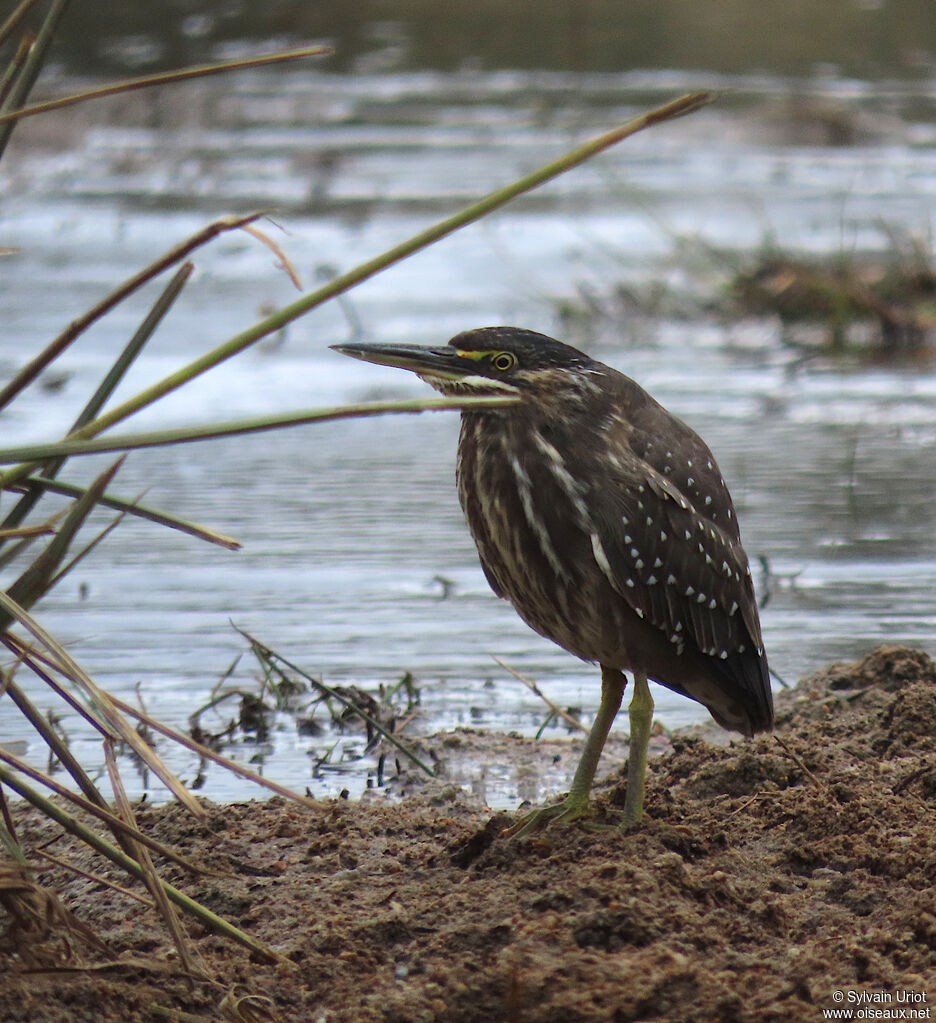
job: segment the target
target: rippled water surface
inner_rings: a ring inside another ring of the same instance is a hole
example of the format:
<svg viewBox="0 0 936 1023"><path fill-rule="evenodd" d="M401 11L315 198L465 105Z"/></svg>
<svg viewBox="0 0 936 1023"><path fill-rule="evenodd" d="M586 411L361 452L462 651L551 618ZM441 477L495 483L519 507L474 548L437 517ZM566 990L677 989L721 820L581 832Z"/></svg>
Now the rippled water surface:
<svg viewBox="0 0 936 1023"><path fill-rule="evenodd" d="M936 630L936 374L925 366L859 369L798 360L771 322L731 322L712 311L726 279L721 246L737 258L770 238L818 254L888 246L887 233L914 232L928 246L936 200L936 156L931 122L871 107L868 128L849 147L787 145L782 89L762 81L760 95L637 136L590 164L353 290L346 303L327 305L137 417L134 429L228 418L374 398L424 395L426 387L407 374L344 360L327 346L357 336L382 341L441 342L465 327L510 322L561 335L632 376L707 438L735 495L747 551L760 572L765 637L773 668L786 680L885 642L934 646ZM594 710L599 674L528 630L487 588L459 510L452 481L458 421L450 413L345 422L130 456L114 489L231 534L245 546L234 554L138 521L126 521L36 612L99 683L126 696L138 688L149 711L182 726L245 646L233 622L329 682L373 688L412 672L421 690L424 730L468 726L535 732L545 708L490 658L496 654L539 683L555 702ZM126 276L222 213L274 207L276 224L262 225L294 263L305 288L374 255L476 197L694 82L609 75L245 75L24 125L0 175L0 245L16 247L2 262L0 367L4 376ZM270 250L238 232L196 254L196 275L120 392L124 397L221 341L296 294ZM5 443L53 438L67 427L156 295L151 287L97 324L56 365L68 374L61 391L33 389L0 417ZM282 720L269 745L237 754L263 757L265 773L302 790L362 789L370 761L313 779L310 754L336 741L296 736L291 720ZM669 727L700 719L700 707L657 688L658 717ZM79 752L95 762L97 742L68 716L64 726ZM205 791L216 799L244 795L228 776L211 771ZM850 103L861 83L831 84L823 102ZM66 477L84 480L106 463L98 458L70 465ZM27 737L5 703L0 739ZM245 655L232 677L247 686L257 669ZM195 765L176 755L176 769L190 778ZM351 734L340 741L353 753L363 741ZM562 323L560 308L582 313Z"/></svg>

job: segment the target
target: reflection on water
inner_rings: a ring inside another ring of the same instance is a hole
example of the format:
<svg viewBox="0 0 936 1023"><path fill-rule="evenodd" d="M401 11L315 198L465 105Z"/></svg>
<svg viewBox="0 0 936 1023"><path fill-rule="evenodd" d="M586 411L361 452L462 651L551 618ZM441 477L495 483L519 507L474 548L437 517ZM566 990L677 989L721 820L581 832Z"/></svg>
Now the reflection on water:
<svg viewBox="0 0 936 1023"><path fill-rule="evenodd" d="M709 0L703 5L687 0L542 0L534 5L520 0L476 0L471 4L441 4L434 0L374 0L328 4L291 0L262 4L233 0L175 0L170 18L159 5L129 4L111 0L69 9L59 47L60 56L73 70L120 70L175 66L238 54L263 46L320 40L334 46L333 68L352 73L431 69L447 71L511 68L573 72L684 68L699 74L711 70L736 75L768 72L775 76L840 75L854 79L925 78L932 73L936 27L932 6L911 0L831 0L823 4L791 0L781 10L771 5Z"/></svg>
<svg viewBox="0 0 936 1023"><path fill-rule="evenodd" d="M888 124L887 143L835 148L767 145L758 113L724 107L636 137L613 153L354 290L352 318L334 303L292 325L276 343L251 350L139 417L138 428L425 392L410 375L347 361L326 349L356 329L372 339L438 342L469 326L511 322L556 334L564 308L569 339L633 376L707 438L733 490L750 555L761 568L764 632L773 667L787 679L886 641L932 646L936 629L936 375L925 369L796 368L770 323L722 323L698 300L724 285L723 267L709 247L753 250L769 231L778 241L819 252L884 244L880 223L916 231L933 217L936 160L923 124ZM487 588L457 504L452 477L457 420L439 415L342 423L131 456L117 489L239 537L245 550L233 555L139 522L126 522L39 610L42 620L100 682L126 695L138 682L150 711L181 725L244 646L229 620L326 679L372 687L412 671L422 688L425 729L470 725L535 732L544 708L490 659L494 653L542 684L557 704L595 708L599 674L530 632ZM641 101L621 80L586 78L565 98L532 76L307 75L239 77L108 109L110 116L92 125L92 112L23 128L0 181L5 212L0 243L20 249L2 264L0 363L6 373L117 282L220 212L276 205L284 233L269 225L307 286L376 254L466 200L530 169L584 136L625 118ZM198 273L121 392L126 396L295 295L269 251L247 236L231 235L196 256ZM63 393L29 393L0 419L4 439L24 441L61 434L153 299L144 293L97 325L60 363L69 376ZM286 727L275 734L264 770L281 781L323 792L327 782L311 779L309 753L317 744ZM605 315L613 290L659 289L660 314ZM669 726L698 719L698 706L659 690L658 715ZM98 749L75 720L66 724L78 751L94 761ZM222 799L240 791L215 771L205 791ZM0 712L1 737L19 735L8 709ZM363 786L360 774L335 778L333 788ZM102 461L70 466L72 476L86 478ZM255 669L244 660L235 677L246 685Z"/></svg>

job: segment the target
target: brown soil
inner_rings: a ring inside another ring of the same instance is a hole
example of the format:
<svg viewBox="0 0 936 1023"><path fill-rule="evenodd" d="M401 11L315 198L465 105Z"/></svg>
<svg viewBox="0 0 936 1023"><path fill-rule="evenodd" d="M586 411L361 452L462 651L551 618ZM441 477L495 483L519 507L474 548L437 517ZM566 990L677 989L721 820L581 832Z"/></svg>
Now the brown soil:
<svg viewBox="0 0 936 1023"><path fill-rule="evenodd" d="M823 1019L823 1009L856 1007L855 992L877 993L877 1008L924 1010L936 996L936 665L923 653L893 648L877 651L856 665L835 665L779 697L778 735L721 747L684 735L651 764L645 826L633 833L554 827L532 839L507 839L500 834L511 818L482 813L454 790L436 788L393 804L333 802L309 808L278 800L212 807L204 824L174 806L143 810L140 820L154 835L221 875L192 876L169 864L161 872L193 896L276 950L286 960L273 967L254 960L238 946L187 923L190 938L215 982L186 983L173 963L169 940L152 911L98 884L58 872L46 876L70 909L108 943L110 952L95 951L81 938L6 936L0 987L0 1020L148 1022L181 1018L152 1008L169 1006L212 1021L228 1018L322 1021L577 1023L587 1021L794 1021ZM228 991L269 997L274 1016L224 1016L220 1004ZM49 838L48 825L24 811L17 828L28 847ZM55 853L116 878L105 863L62 841ZM622 784L615 776L597 794L608 820L622 801Z"/></svg>

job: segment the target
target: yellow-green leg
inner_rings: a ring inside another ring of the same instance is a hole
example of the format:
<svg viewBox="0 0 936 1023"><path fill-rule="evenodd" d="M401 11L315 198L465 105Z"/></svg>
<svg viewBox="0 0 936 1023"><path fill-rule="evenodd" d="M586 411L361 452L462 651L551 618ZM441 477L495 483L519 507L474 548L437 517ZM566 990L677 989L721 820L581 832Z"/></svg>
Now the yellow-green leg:
<svg viewBox="0 0 936 1023"><path fill-rule="evenodd" d="M529 834L539 830L554 820L566 823L591 816L592 811L589 805L589 795L602 750L613 722L621 704L626 678L620 671L602 666L602 692L600 704L575 773L571 787L566 799L559 803L537 810L521 819L517 824L507 830L506 834L520 836Z"/></svg>
<svg viewBox="0 0 936 1023"><path fill-rule="evenodd" d="M646 671L634 672L634 690L629 709L630 732L626 796L622 825L626 828L638 824L643 816L643 807L647 758L654 705L648 685Z"/></svg>

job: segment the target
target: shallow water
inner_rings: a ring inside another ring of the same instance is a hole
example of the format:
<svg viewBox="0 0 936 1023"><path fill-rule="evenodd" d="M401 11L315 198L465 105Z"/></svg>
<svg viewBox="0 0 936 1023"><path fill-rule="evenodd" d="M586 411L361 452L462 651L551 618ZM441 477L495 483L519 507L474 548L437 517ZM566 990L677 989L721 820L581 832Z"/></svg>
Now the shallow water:
<svg viewBox="0 0 936 1023"><path fill-rule="evenodd" d="M708 246L753 251L769 233L781 243L821 253L888 245L880 225L920 232L931 224L936 201L936 155L931 124L886 121L883 136L849 148L783 145L771 130L776 82L758 100L722 106L637 136L591 164L353 290L345 307L331 303L137 417L134 429L244 416L373 398L422 395L426 388L407 374L351 362L326 348L355 334L381 341L439 342L465 327L509 322L559 334L634 377L707 438L733 491L751 561L765 559L763 627L773 669L790 682L834 659L853 658L882 642L933 646L936 635L936 375L929 368L852 369L797 362L769 322L723 323L693 301L724 286L724 268ZM372 688L412 671L422 691L422 729L468 726L535 732L544 707L490 658L495 654L538 682L556 703L594 710L598 673L529 631L487 588L458 507L452 480L457 419L447 413L338 423L130 456L113 489L236 536L245 548L232 554L147 524L127 521L36 612L99 683L125 696L137 686L149 711L181 726L245 646L232 622L328 681ZM292 259L306 288L398 242L444 214L636 112L649 93L665 98L695 83L670 77L629 78L491 74L301 75L242 75L144 99L141 106L81 112L23 128L0 176L3 243L19 250L2 261L0 364L5 374L120 280L219 214L275 206L277 224L263 226ZM120 393L126 397L296 295L268 248L237 233L196 254L197 273ZM62 392L30 391L0 418L7 443L54 437L64 431L157 292L153 287L97 324L58 364L69 376ZM313 779L310 755L336 739L298 738L284 717L268 746L239 748L238 757L260 756L264 772L299 789L361 791L371 760ZM661 280L669 291L658 315L621 313L612 296L618 284L644 295ZM698 706L657 688L657 716L668 728L700 719ZM564 332L557 316L560 300L584 305L589 295L599 311ZM97 763L100 747L72 717L64 725L80 755ZM240 798L247 790L213 770L204 792L215 798ZM0 715L0 739L27 737L6 704ZM98 458L70 464L65 478L85 479L107 462ZM246 686L257 671L244 656L233 677ZM188 778L195 765L180 755L172 763ZM342 740L352 754L363 742L351 734ZM510 786L490 800L510 805Z"/></svg>

